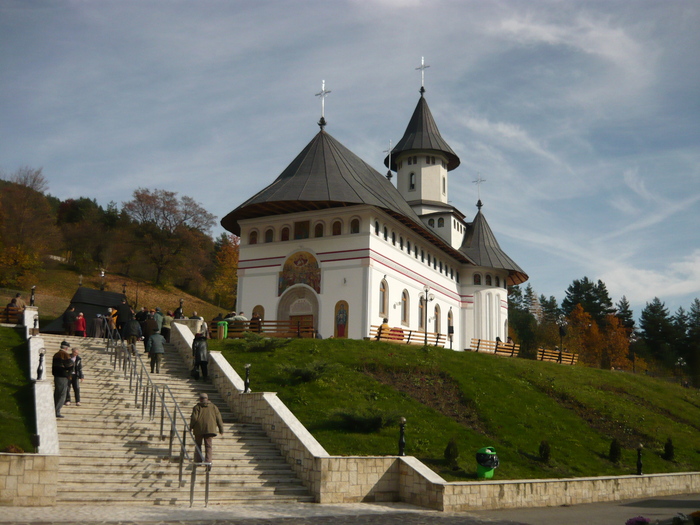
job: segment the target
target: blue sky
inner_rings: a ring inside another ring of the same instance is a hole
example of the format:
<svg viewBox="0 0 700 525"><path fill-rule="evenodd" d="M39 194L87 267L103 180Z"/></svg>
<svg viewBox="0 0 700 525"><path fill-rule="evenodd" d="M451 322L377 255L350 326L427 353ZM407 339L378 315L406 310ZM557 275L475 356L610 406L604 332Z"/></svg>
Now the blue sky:
<svg viewBox="0 0 700 525"><path fill-rule="evenodd" d="M603 279L615 303L625 294L637 315L656 295L673 311L700 296L700 4L696 1L421 1L417 0L311 1L129 1L58 1L0 0L0 168L7 176L21 166L43 167L50 193L62 199L82 196L122 204L137 187L168 189L194 198L220 218L276 178L318 131L321 80L331 92L326 101L327 132L384 174L383 151L400 139L419 97L421 56L430 67L425 72L426 97L442 135L461 158L461 166L450 174L450 199L468 218L476 214L477 188L473 181L480 175L483 211L504 250L528 273L535 292L562 300L574 278Z"/></svg>

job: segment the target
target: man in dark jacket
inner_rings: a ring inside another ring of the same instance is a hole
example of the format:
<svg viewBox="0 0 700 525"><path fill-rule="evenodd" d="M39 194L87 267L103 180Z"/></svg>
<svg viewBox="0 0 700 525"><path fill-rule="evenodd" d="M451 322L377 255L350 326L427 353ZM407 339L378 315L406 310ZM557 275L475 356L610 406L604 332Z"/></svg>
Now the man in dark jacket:
<svg viewBox="0 0 700 525"><path fill-rule="evenodd" d="M69 306L66 310L62 316L62 322L64 333L64 335L74 335L75 327L75 323L77 316L75 309L73 305L69 305Z"/></svg>
<svg viewBox="0 0 700 525"><path fill-rule="evenodd" d="M116 326L120 333L120 334L124 335L122 331L125 324L130 319L132 315L132 311L125 298L123 298L118 306L114 307L117 313L116 318Z"/></svg>
<svg viewBox="0 0 700 525"><path fill-rule="evenodd" d="M202 449L202 445L204 442L205 452L205 461L209 465L206 467L210 470L213 456L213 437L215 437L218 429L220 435L224 433L222 417L217 406L210 402L206 393L200 393L199 397L199 401L193 408L190 423L190 428L193 432L195 436L195 441L198 448L195 457L195 462L201 462L202 459L199 453Z"/></svg>
<svg viewBox="0 0 700 525"><path fill-rule="evenodd" d="M71 358L70 351L70 345L65 341L63 341L58 352L53 356L52 365L52 374L54 378L54 392L55 412L57 418L64 418L61 414L61 409L65 402L68 390L69 382L74 367L74 363Z"/></svg>
<svg viewBox="0 0 700 525"><path fill-rule="evenodd" d="M194 361L194 370L201 369L202 380L206 380L208 376L208 347L206 337L203 333L196 333L192 346Z"/></svg>
<svg viewBox="0 0 700 525"><path fill-rule="evenodd" d="M81 405L80 398L80 383L83 381L84 377L82 366L82 360L79 354L78 348L72 348L71 359L73 361L74 365L69 381L69 385L67 389L66 400L65 405L71 405L71 396L70 392L72 387L74 394L77 407Z"/></svg>
<svg viewBox="0 0 700 525"><path fill-rule="evenodd" d="M165 338L157 331L148 338L147 349L150 359L151 373L160 373L160 368L164 352Z"/></svg>

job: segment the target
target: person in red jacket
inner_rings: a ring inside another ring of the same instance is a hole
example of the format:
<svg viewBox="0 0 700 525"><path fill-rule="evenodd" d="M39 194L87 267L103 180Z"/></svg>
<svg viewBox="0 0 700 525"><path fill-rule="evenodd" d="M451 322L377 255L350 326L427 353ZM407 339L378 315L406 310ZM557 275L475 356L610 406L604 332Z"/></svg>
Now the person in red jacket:
<svg viewBox="0 0 700 525"><path fill-rule="evenodd" d="M74 326L75 335L81 337L86 337L86 331L87 327L86 320L82 312L80 312L76 318Z"/></svg>

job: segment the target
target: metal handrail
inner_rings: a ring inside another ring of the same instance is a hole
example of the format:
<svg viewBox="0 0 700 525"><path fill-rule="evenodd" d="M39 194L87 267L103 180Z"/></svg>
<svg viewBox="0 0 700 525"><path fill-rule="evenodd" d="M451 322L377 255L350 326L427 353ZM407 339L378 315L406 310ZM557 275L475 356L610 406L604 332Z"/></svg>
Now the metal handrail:
<svg viewBox="0 0 700 525"><path fill-rule="evenodd" d="M124 379L129 379L129 392L134 392L134 402L137 407L141 396L141 418L146 417L146 411L148 407L148 418L153 421L160 405L160 439L165 440L165 431L166 417L170 428L168 456L173 457L173 444L176 436L179 443L179 452L178 456L179 468L178 479L180 486L184 486L183 477L184 465L186 460L192 467L192 473L190 483L190 506L193 506L197 466L204 466L209 467L210 463L202 461L196 462L190 456L187 450L187 434L191 438L195 448L195 455L201 459L205 459L201 449L197 445L189 424L168 385L158 385L154 383L141 356L136 350L135 345L127 345L118 330L110 328L105 319L107 345L106 349L110 356L110 361L113 365L114 371L118 368L124 372ZM206 467L205 484L205 506L208 506L210 482L210 469ZM181 437L177 429L177 416L183 425L183 432ZM166 401L166 394L172 401L174 415L170 410Z"/></svg>

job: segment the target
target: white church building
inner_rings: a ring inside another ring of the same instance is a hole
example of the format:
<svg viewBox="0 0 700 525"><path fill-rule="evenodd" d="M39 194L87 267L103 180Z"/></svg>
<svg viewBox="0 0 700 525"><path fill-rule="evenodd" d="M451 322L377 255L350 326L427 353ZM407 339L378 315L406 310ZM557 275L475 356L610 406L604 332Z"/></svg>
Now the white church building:
<svg viewBox="0 0 700 525"><path fill-rule="evenodd" d="M362 339L369 336L372 325L380 325L385 317L391 327L441 333L446 346L459 351L470 347L472 338L505 341L508 335L507 285L524 283L529 276L501 249L482 212L482 202L471 222L449 202L449 173L460 165L460 159L440 135L421 87L420 98L404 134L383 163L395 174L396 186L325 131L325 119L321 117L320 130L291 163L271 184L244 202L220 221L223 227L241 238L238 274L238 306L248 314L257 311L263 319L300 320L312 324L322 337Z"/></svg>

